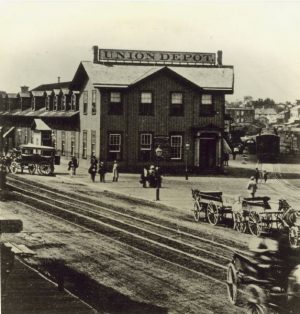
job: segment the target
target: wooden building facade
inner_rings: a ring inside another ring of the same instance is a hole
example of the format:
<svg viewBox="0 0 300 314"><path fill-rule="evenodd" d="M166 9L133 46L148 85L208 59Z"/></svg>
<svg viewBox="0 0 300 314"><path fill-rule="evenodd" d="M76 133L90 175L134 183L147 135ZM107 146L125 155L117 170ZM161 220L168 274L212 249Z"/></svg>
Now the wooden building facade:
<svg viewBox="0 0 300 314"><path fill-rule="evenodd" d="M138 171L145 165L155 164L159 160L155 152L158 146L164 151L159 161L166 172L183 171L186 167L191 172L206 171L215 172L222 171L225 106L225 95L233 93L234 75L233 66L222 66L222 55L218 52L218 62L214 54L103 50L94 47L94 61L81 62L71 82L41 85L30 92L30 107L7 110L0 109L0 126L5 127L26 128L20 133L27 134L27 141L31 142L30 133L34 119L40 119L52 130L51 139L59 154L68 158L73 155L88 163L92 155L110 164L115 160L119 161L122 171ZM3 120L5 116L10 119Z"/></svg>

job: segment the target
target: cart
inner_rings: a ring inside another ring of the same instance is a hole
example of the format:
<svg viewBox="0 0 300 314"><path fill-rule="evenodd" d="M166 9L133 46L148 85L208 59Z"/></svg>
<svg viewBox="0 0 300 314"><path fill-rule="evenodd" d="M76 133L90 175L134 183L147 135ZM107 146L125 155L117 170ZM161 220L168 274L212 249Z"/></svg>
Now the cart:
<svg viewBox="0 0 300 314"><path fill-rule="evenodd" d="M237 231L241 232L245 232L248 230L253 235L259 236L263 232L269 232L273 229L281 230L285 227L284 218L284 213L283 204L288 204L283 202L279 201L279 205L277 209L272 209L269 202L270 198L266 196L263 197L247 198L243 198L239 205L234 207L233 212L234 226Z"/></svg>
<svg viewBox="0 0 300 314"><path fill-rule="evenodd" d="M201 218L206 219L211 225L216 225L225 218L229 214L232 218L232 207L224 204L222 196L222 192L218 192L208 191L202 192L197 189L192 189L192 194L194 201L193 214L195 221L199 222Z"/></svg>

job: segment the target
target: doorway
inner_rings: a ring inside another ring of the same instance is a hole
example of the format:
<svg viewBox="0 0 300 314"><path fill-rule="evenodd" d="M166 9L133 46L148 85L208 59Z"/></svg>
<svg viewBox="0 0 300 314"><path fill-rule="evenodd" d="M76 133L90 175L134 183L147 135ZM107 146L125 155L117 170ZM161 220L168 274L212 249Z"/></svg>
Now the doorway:
<svg viewBox="0 0 300 314"><path fill-rule="evenodd" d="M216 168L216 145L217 143L215 138L213 137L202 137L200 138L199 157L199 165L201 169L206 170L212 170Z"/></svg>

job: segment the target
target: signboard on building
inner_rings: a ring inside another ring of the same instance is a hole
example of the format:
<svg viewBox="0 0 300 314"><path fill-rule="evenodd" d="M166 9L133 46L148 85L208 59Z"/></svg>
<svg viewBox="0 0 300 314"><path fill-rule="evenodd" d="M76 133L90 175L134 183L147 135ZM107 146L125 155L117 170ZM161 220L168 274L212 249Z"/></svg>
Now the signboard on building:
<svg viewBox="0 0 300 314"><path fill-rule="evenodd" d="M186 52L155 51L133 50L100 49L96 46L94 46L94 63L122 63L157 64L184 64L215 65L216 57L216 53L208 53Z"/></svg>

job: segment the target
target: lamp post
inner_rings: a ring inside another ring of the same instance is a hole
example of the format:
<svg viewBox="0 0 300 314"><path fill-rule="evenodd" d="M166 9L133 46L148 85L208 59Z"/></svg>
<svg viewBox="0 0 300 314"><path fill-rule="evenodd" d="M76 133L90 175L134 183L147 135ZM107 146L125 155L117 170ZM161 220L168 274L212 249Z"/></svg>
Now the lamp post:
<svg viewBox="0 0 300 314"><path fill-rule="evenodd" d="M159 201L160 199L159 195L160 193L160 175L161 174L157 173L157 177L158 181L157 179L156 190L156 201ZM159 147L161 146L158 146L155 151L157 159L157 163L158 171L160 171L159 166L159 160L161 157L163 152L161 148Z"/></svg>
<svg viewBox="0 0 300 314"><path fill-rule="evenodd" d="M188 152L190 148L190 144L188 143L186 143L185 146L186 157L185 160L185 180L188 180Z"/></svg>

